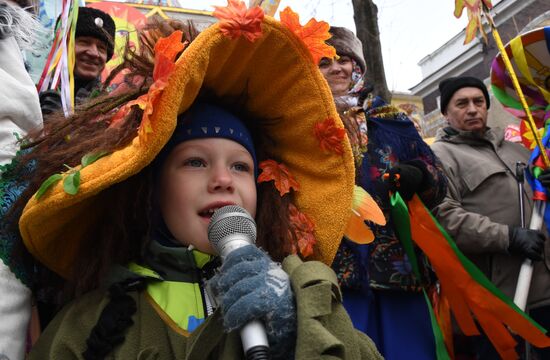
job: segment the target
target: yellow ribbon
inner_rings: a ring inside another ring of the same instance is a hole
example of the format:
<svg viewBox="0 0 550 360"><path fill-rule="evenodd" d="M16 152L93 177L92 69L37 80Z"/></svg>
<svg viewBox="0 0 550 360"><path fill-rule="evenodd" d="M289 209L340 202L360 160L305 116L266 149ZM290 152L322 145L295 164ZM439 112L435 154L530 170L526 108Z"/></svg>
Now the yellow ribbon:
<svg viewBox="0 0 550 360"><path fill-rule="evenodd" d="M510 46L512 51L513 57L519 70L525 79L532 85L538 88L538 89L543 95L546 101L546 102L550 103L550 92L545 89L537 84L532 76L527 60L525 50L523 46L522 38L518 36L512 40L511 39ZM531 58L535 58L531 56Z"/></svg>

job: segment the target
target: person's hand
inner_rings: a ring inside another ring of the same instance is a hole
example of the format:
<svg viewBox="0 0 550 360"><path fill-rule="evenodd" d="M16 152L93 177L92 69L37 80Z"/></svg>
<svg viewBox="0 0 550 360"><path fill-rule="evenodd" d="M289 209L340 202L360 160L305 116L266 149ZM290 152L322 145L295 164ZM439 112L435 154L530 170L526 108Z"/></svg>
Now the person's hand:
<svg viewBox="0 0 550 360"><path fill-rule="evenodd" d="M212 278L208 284L220 301L223 314L224 326L227 331L239 329L249 322L258 319L264 322L270 346L270 350L274 359L282 358L289 358L289 351L293 352L296 330L296 310L289 277L279 265L271 260L267 254L255 246L250 245L232 251L225 259L219 273Z"/></svg>
<svg viewBox="0 0 550 360"><path fill-rule="evenodd" d="M420 189L424 179L424 172L417 166L410 164L401 163L391 168L385 177L391 192L398 192L404 200L409 201L413 196Z"/></svg>
<svg viewBox="0 0 550 360"><path fill-rule="evenodd" d="M550 192L550 169L546 169L539 175L538 179L543 186Z"/></svg>
<svg viewBox="0 0 550 360"><path fill-rule="evenodd" d="M52 90L48 90L39 94L39 98L41 110L43 115L50 114L62 108L61 96L58 91Z"/></svg>
<svg viewBox="0 0 550 360"><path fill-rule="evenodd" d="M509 242L508 251L511 253L526 257L532 260L542 260L542 255L544 248L546 237L542 232L535 230L512 226L509 226Z"/></svg>

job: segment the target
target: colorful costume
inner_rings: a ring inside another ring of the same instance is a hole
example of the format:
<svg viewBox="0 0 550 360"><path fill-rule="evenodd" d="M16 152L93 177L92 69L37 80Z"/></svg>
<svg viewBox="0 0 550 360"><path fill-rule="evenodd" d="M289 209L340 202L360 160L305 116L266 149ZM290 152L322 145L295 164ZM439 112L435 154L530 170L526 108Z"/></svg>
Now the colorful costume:
<svg viewBox="0 0 550 360"><path fill-rule="evenodd" d="M425 167L425 183L421 186L419 194L427 206L431 207L441 201L445 193L446 181L440 169L440 165L427 145L423 142L411 121L402 113L378 99L368 98L365 106L365 112L368 143L359 171L358 183L372 195L386 216L387 225L370 224L376 239L369 245L360 245L344 238L336 257L333 266L338 275L344 294L344 304L351 316L355 326L371 336L384 356L389 359L398 359L413 356L418 359L436 358L433 337L427 305L421 292L421 288L429 288L433 283L433 277L426 259L418 249L417 254L421 268L422 279L418 279L414 274L407 255L396 233L394 222L390 214L391 207L388 181L383 178L398 163L419 162Z"/></svg>

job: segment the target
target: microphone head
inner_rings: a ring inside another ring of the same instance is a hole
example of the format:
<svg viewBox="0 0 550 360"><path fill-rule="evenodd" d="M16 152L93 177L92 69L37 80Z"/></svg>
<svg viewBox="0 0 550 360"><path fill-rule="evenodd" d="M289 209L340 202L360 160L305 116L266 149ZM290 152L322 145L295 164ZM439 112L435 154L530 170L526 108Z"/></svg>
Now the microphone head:
<svg viewBox="0 0 550 360"><path fill-rule="evenodd" d="M226 245L225 242L234 235L239 235L240 238L246 239L250 244L254 244L256 240L256 225L254 220L246 210L239 206L235 205L229 205L220 208L215 211L210 221L208 228L208 237L209 241L219 254L223 255L221 249Z"/></svg>

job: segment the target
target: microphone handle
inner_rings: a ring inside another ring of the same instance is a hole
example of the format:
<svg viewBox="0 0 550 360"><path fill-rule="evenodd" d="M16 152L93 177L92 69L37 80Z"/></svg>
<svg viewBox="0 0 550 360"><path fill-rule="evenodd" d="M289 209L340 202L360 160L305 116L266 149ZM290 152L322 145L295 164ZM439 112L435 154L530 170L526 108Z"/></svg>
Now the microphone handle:
<svg viewBox="0 0 550 360"><path fill-rule="evenodd" d="M245 355L247 360L265 360L270 359L269 345L263 323L259 320L253 320L242 327L240 331L240 335Z"/></svg>
<svg viewBox="0 0 550 360"><path fill-rule="evenodd" d="M240 335L246 359L249 360L266 360L270 359L269 345L264 325L260 320L253 320L244 325L240 331ZM223 261L230 253L239 248L249 245L254 246L254 242L247 236L243 234L236 233L227 236L217 243L213 244Z"/></svg>

